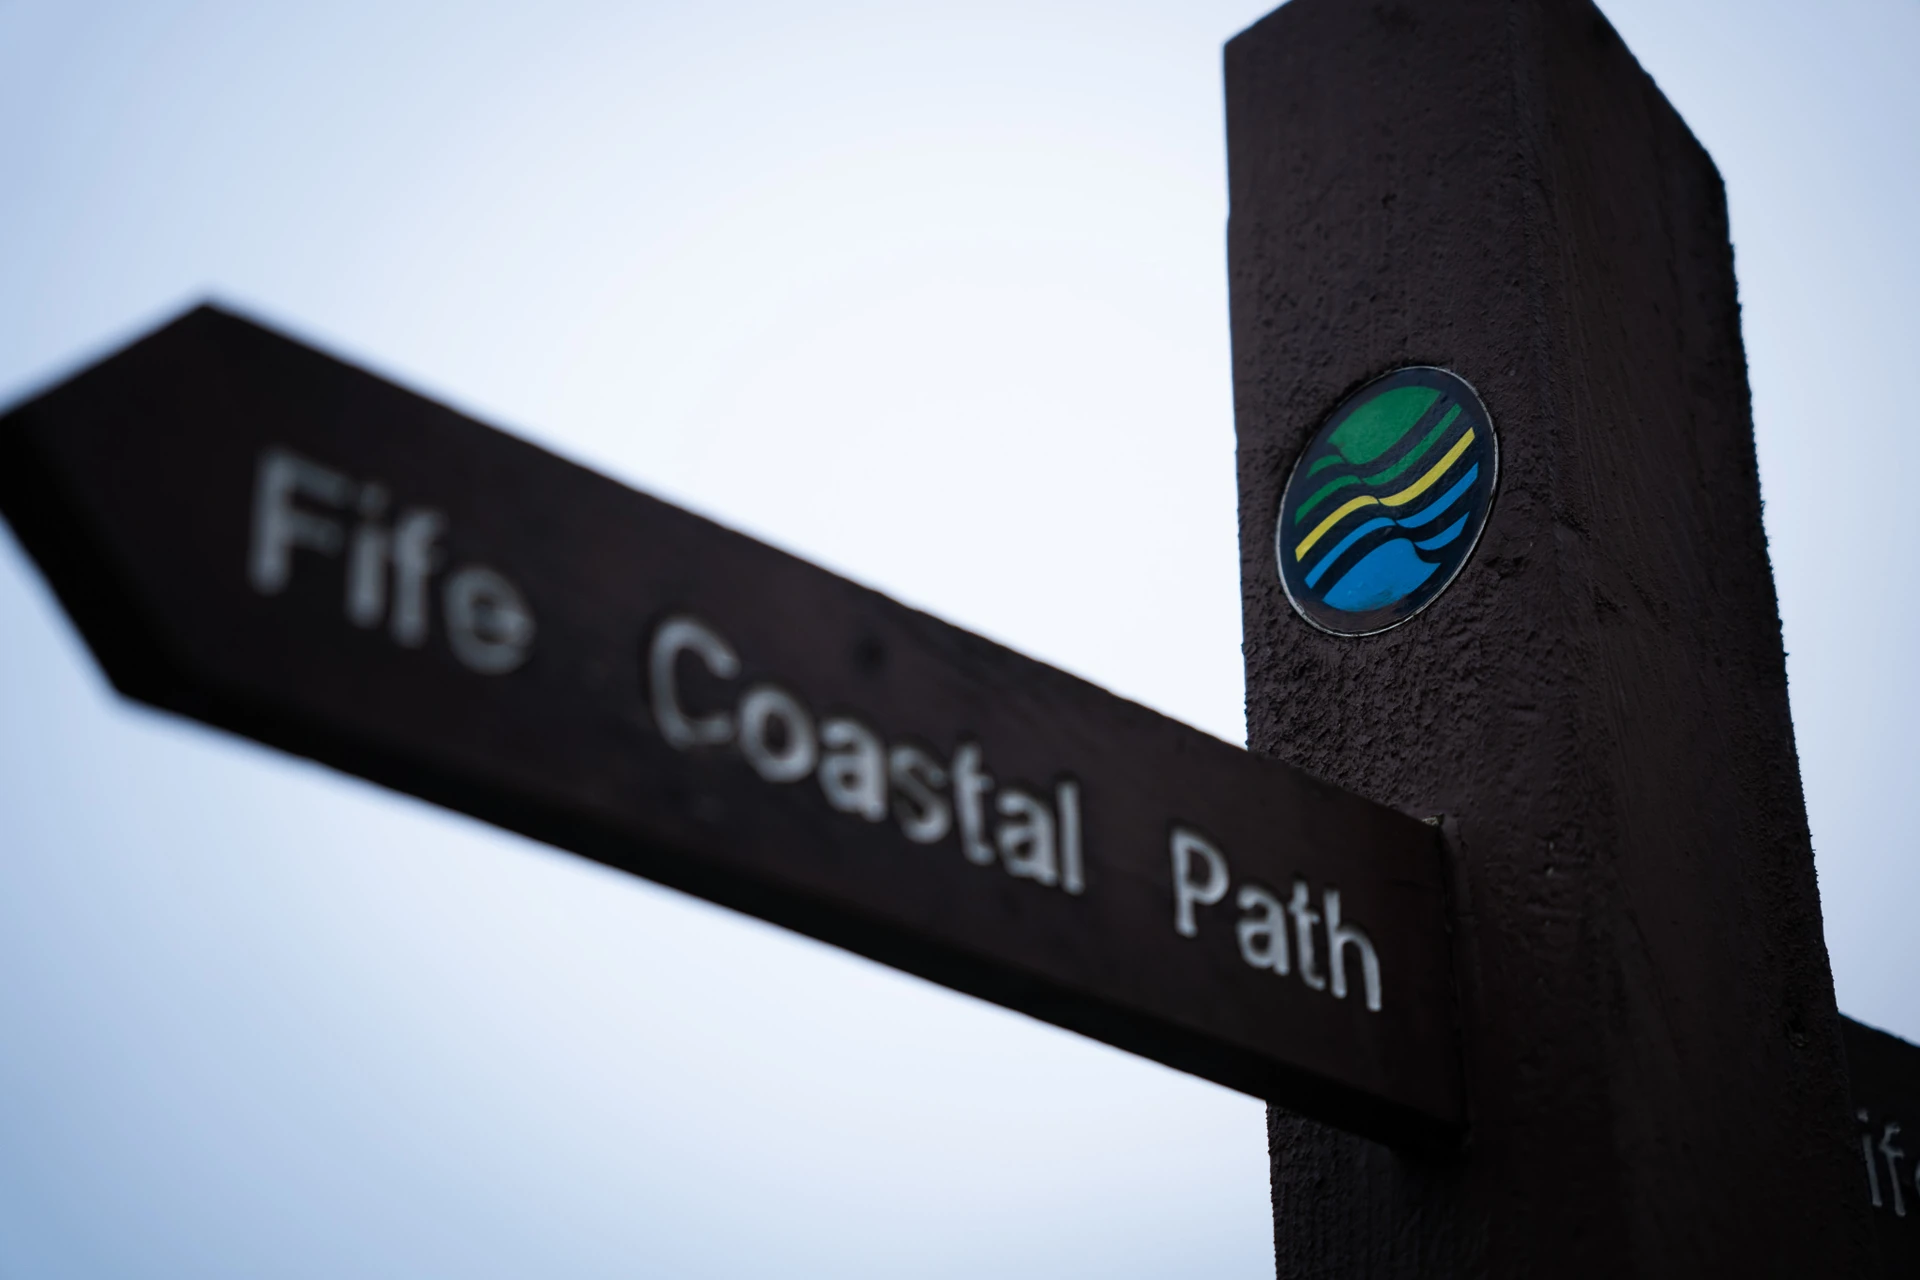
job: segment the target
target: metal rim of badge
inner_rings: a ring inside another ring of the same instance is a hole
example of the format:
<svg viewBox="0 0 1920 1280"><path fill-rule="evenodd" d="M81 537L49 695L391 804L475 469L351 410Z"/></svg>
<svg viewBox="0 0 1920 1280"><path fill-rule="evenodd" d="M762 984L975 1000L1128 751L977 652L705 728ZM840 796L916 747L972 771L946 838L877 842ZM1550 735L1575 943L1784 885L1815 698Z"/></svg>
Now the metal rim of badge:
<svg viewBox="0 0 1920 1280"><path fill-rule="evenodd" d="M1282 494L1273 538L1278 574L1293 610L1318 630L1345 637L1376 635L1409 621L1442 595L1471 558L1490 516L1498 477L1498 443L1491 417L1472 384L1457 374L1434 365L1403 366L1372 380L1345 398L1322 422L1295 463Z"/></svg>

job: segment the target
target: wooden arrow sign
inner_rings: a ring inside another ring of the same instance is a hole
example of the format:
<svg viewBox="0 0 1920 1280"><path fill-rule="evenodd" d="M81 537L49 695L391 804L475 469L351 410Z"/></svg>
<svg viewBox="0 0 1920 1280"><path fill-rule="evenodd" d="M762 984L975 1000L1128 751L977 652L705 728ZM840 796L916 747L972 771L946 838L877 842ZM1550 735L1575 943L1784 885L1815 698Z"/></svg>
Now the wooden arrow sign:
<svg viewBox="0 0 1920 1280"><path fill-rule="evenodd" d="M222 312L202 307L0 419L0 506L122 693L372 779L1362 1133L1403 1145L1447 1141L1463 1123L1441 854L1434 828L1233 747Z"/></svg>

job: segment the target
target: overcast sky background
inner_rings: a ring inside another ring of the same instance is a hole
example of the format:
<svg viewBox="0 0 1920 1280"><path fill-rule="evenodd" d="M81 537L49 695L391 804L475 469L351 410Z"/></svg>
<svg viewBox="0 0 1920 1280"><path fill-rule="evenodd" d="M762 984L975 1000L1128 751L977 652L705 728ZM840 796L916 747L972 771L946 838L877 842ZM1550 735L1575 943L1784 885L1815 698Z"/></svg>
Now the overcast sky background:
<svg viewBox="0 0 1920 1280"><path fill-rule="evenodd" d="M209 294L478 415L1232 740L1242 740L1219 45L1269 6L1220 0L812 4L97 3L0 0L0 401L9 401ZM0 1276L38 1277L1271 1276L1263 1112L1259 1103L372 787L114 699L17 546L0 534ZM1844 1010L1920 1039L1920 865L1911 726L1920 721L1920 590L1909 492L1920 448L1907 413L1917 339L1920 3L1623 0L1603 6L1719 162L1730 192L1771 539L1835 980Z"/></svg>

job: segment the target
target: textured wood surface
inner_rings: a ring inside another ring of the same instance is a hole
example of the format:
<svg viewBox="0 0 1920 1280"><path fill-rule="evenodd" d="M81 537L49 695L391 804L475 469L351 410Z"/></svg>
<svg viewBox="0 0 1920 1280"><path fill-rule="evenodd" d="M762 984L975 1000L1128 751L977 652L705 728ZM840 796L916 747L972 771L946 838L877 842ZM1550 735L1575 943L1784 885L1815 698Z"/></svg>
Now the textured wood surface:
<svg viewBox="0 0 1920 1280"><path fill-rule="evenodd" d="M1454 859L1471 1133L1457 1159L1412 1159L1276 1110L1271 1132L1278 1265L1282 1277L1871 1276L1840 1038L1793 744L1776 604L1765 545L1724 193L1712 163L1597 10L1583 0L1293 1L1235 39L1226 51L1231 197L1230 249L1250 746L1386 803L1448 816ZM1446 366L1478 388L1499 432L1503 475L1483 543L1450 590L1409 625L1365 640L1323 636L1290 612L1274 568L1273 523L1286 470L1325 413L1365 380L1407 363Z"/></svg>

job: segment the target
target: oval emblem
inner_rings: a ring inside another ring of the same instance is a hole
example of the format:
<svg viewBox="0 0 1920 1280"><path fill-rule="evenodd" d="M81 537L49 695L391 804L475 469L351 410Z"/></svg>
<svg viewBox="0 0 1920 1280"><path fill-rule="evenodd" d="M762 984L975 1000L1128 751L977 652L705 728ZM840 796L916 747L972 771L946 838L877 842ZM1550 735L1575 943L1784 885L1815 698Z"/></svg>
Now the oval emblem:
<svg viewBox="0 0 1920 1280"><path fill-rule="evenodd" d="M1374 635L1406 621L1430 604L1454 579L1474 549L1490 512L1497 474L1497 444L1489 415L1471 385L1453 373L1436 367L1416 366L1394 371L1364 386L1339 405L1312 438L1290 476L1281 502L1275 542L1281 580L1295 609L1310 623L1335 635Z"/></svg>

